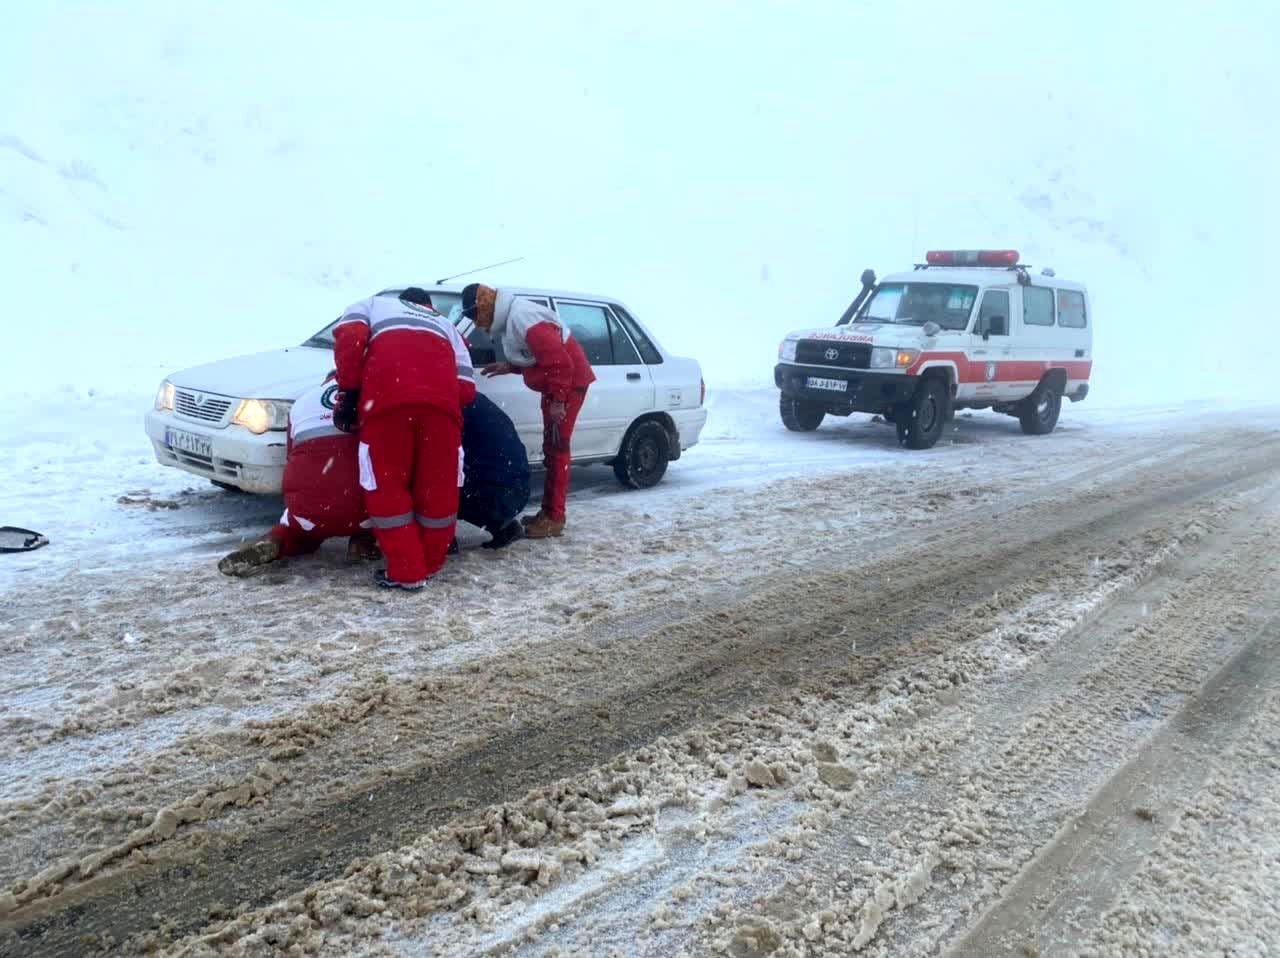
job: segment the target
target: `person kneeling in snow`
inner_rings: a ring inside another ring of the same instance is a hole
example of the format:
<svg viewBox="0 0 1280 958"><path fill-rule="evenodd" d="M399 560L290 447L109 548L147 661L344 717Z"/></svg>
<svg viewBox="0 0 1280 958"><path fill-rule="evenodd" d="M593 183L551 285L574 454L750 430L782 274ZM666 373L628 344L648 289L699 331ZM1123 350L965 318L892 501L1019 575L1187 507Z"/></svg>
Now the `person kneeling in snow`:
<svg viewBox="0 0 1280 958"><path fill-rule="evenodd" d="M482 547L499 549L523 537L524 529L519 517L529 501L530 472L526 450L511 420L499 406L481 393L463 411L463 448L464 484L460 494L458 516L462 520L485 529L493 537Z"/></svg>
<svg viewBox="0 0 1280 958"><path fill-rule="evenodd" d="M349 535L348 558L379 558L379 552L370 529L359 484L358 437L333 426L333 409L338 388L332 373L325 383L304 393L292 406L289 417L287 457L283 480L284 511L278 523L261 539L221 559L218 570L230 576L245 576L276 559L313 553L328 538Z"/></svg>

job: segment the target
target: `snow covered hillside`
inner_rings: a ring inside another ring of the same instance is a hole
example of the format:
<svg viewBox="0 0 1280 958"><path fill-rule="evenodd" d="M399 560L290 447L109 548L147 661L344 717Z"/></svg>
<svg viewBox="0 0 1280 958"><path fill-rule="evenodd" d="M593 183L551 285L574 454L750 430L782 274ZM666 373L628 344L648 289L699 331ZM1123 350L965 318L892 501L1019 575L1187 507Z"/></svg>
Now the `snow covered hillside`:
<svg viewBox="0 0 1280 958"><path fill-rule="evenodd" d="M629 301L672 350L699 357L713 387L767 381L780 335L840 315L863 267L898 269L932 246L1017 246L1028 261L1091 284L1097 317L1097 396L1154 398L1264 391L1269 383L1253 374L1278 358L1262 284L1278 207L1270 172L1277 144L1276 13L1261 5L1222 5L1209 22L1087 4L1049 15L1014 5L788 9L720 3L652 5L639 12L507 4L99 4L63 2L9 9L0 43L0 252L8 314L0 350L0 394L35 402L53 392L142 395L174 367L299 341L370 289L408 279L425 280L514 255L527 258L487 279L605 291Z"/></svg>

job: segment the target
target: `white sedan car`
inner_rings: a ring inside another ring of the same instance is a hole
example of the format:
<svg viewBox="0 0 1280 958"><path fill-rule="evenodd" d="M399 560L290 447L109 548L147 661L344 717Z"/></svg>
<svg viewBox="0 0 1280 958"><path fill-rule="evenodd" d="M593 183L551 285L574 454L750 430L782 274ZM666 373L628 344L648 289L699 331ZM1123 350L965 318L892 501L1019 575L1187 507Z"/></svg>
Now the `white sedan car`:
<svg viewBox="0 0 1280 958"><path fill-rule="evenodd" d="M610 463L621 482L636 489L652 486L663 477L668 463L697 442L706 419L705 388L697 361L669 355L623 304L610 298L547 290L517 289L513 292L554 309L579 341L597 374L575 428L572 444L575 464ZM298 346L229 359L184 370L165 378L144 424L159 462L206 478L219 485L256 493L279 493L286 454L286 429L289 406L304 390L321 382L334 365L332 330L335 321ZM517 376L477 377L479 389L508 413L525 443L532 464L542 460L542 427L539 397ZM424 284L439 312L452 315L469 344L476 367L501 359L500 346L459 314L460 289ZM402 288L392 288L378 295L397 295Z"/></svg>

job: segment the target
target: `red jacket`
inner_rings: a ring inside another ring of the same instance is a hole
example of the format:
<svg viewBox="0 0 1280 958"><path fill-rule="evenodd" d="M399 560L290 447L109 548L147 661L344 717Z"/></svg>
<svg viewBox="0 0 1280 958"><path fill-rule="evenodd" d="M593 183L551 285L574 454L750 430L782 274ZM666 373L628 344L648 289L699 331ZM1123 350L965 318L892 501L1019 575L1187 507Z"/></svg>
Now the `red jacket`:
<svg viewBox="0 0 1280 958"><path fill-rule="evenodd" d="M596 377L581 346L571 334L563 339L561 327L553 323L541 322L529 327L524 337L535 360L535 365L520 369L527 387L560 402L566 401L571 390L585 388L595 381Z"/></svg>
<svg viewBox="0 0 1280 958"><path fill-rule="evenodd" d="M334 330L334 351L337 370L337 381L342 390L360 390L359 415L360 424L379 411L407 404L428 404L454 416L461 426L461 410L475 397L475 379L467 346L451 322L430 308L405 303L393 295L371 297L348 308Z"/></svg>
<svg viewBox="0 0 1280 958"><path fill-rule="evenodd" d="M284 505L294 525L321 537L346 536L353 535L367 517L359 483L358 436L338 431L332 424L333 397L338 387L331 382L303 393L291 408L288 436L288 453L283 479Z"/></svg>

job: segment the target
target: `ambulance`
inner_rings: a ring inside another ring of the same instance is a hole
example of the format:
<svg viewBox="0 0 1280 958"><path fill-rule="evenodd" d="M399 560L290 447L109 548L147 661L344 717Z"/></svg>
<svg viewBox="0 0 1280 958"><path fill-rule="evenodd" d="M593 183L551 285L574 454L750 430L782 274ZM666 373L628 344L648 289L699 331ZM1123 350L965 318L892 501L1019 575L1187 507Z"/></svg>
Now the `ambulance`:
<svg viewBox="0 0 1280 958"><path fill-rule="evenodd" d="M911 450L932 448L957 409L991 409L1017 418L1024 433L1044 436L1055 429L1064 397L1076 403L1088 395L1092 361L1092 314L1085 286L1059 278L1048 268L1035 275L1014 250L928 251L925 263L878 280L871 270L863 272L861 292L835 326L791 333L780 343L775 375L783 424L792 431L815 431L827 415L878 414L895 424L899 441Z"/></svg>

